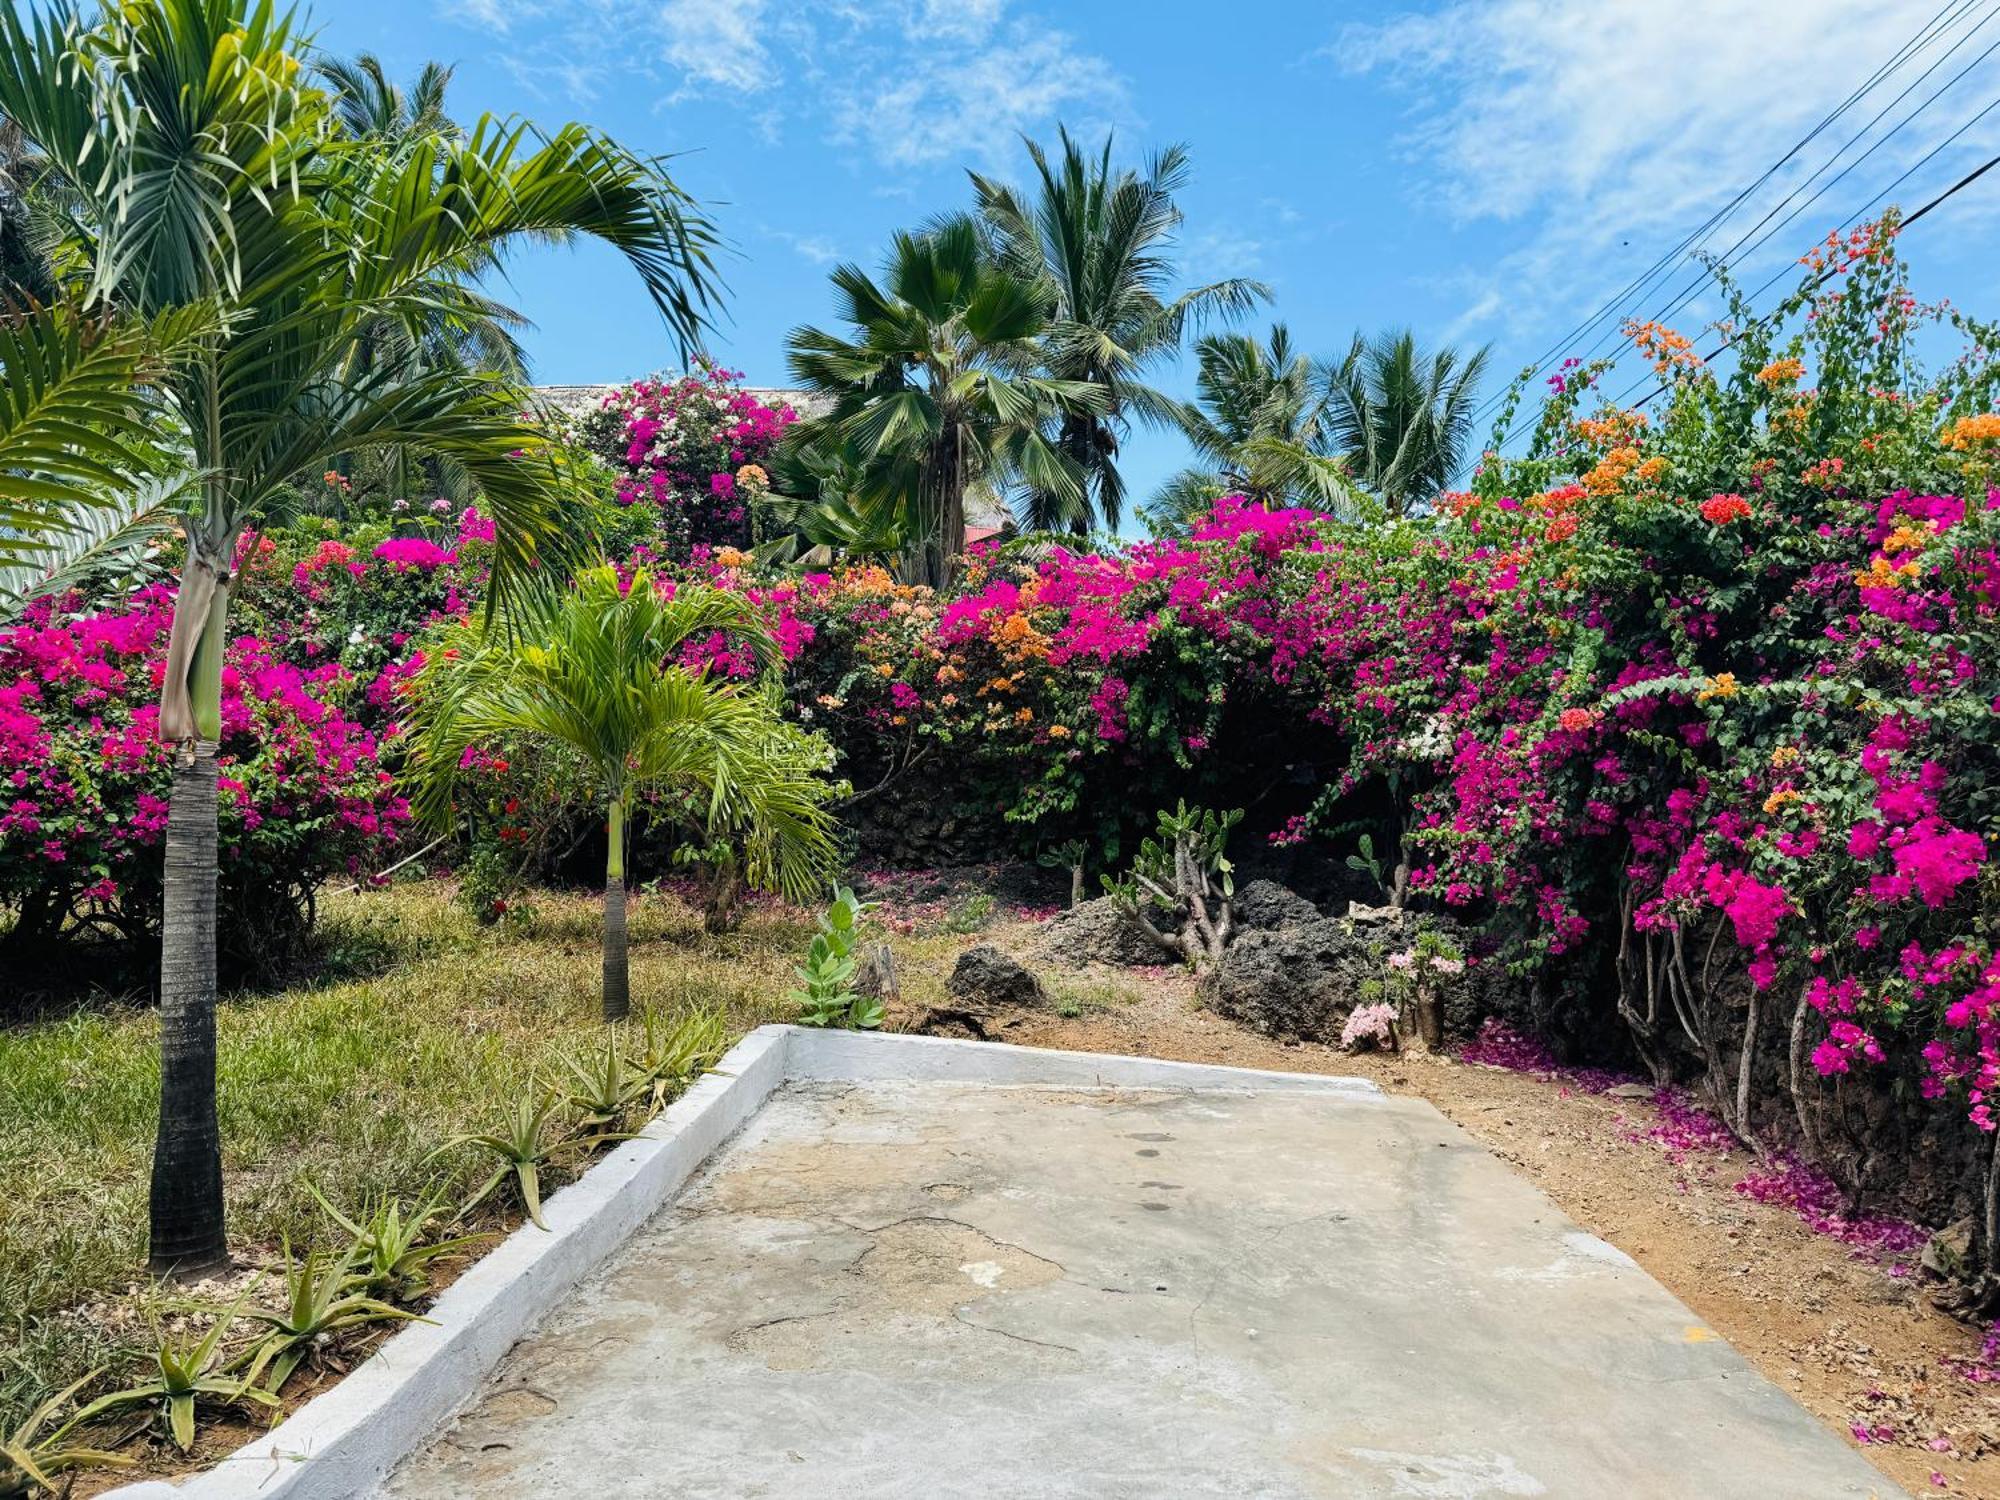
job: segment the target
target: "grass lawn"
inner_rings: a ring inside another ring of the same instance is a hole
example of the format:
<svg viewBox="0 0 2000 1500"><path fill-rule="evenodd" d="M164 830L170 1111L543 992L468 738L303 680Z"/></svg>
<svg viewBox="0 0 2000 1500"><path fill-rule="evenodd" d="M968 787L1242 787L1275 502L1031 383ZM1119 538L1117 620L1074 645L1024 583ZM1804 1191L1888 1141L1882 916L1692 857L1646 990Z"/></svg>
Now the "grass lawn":
<svg viewBox="0 0 2000 1500"><path fill-rule="evenodd" d="M323 933L329 979L279 992L233 995L219 1008L220 1098L232 1247L248 1263L275 1263L280 1241L328 1243L328 1225L307 1184L344 1208L384 1191L415 1196L440 1179L469 1192L492 1165L470 1148L431 1160L433 1149L459 1132L488 1128L519 1094L556 1080L559 1056L599 1041L599 903L585 895L538 893L530 917L482 930L454 904L448 883L424 882L327 900ZM121 1379L151 1355L154 1321L175 1313L144 1280L147 1183L158 1093L155 1015L148 1009L110 1005L0 1031L0 1431L66 1382L105 1364ZM751 904L737 934L704 936L696 914L673 894L634 901L631 963L634 1010L668 1019L711 1008L725 1015L731 1038L760 1023L789 1016L790 966L810 937L812 917L774 904Z"/></svg>

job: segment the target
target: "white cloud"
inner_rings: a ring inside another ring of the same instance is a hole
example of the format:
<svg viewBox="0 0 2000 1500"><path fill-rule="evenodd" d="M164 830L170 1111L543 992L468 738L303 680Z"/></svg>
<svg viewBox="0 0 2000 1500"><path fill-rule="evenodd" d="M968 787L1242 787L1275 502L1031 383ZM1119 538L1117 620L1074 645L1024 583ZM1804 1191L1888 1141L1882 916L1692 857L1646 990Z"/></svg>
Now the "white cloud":
<svg viewBox="0 0 2000 1500"><path fill-rule="evenodd" d="M953 45L962 32L910 36L911 47L873 66L866 66L831 86L836 139L864 142L878 159L892 166L917 167L970 159L993 166L1011 154L1018 135L1063 120L1088 134L1131 115L1126 84L1105 60L1080 49L1070 35L1020 19L972 46Z"/></svg>
<svg viewBox="0 0 2000 1500"><path fill-rule="evenodd" d="M510 35L505 61L518 77L539 91L559 86L586 103L617 74L652 80L663 108L693 100L742 104L756 95L750 126L769 144L804 126L839 143L862 145L880 165L909 168L971 160L992 166L1011 155L1020 132L1046 132L1060 119L1088 132L1133 121L1127 85L1111 64L1011 0L619 0L441 0L445 13L471 26Z"/></svg>
<svg viewBox="0 0 2000 1500"><path fill-rule="evenodd" d="M763 41L766 19L766 0L665 0L658 8L656 20L662 37L665 59L682 73L687 91L708 84L740 93L758 92L774 83L769 55Z"/></svg>
<svg viewBox="0 0 2000 1500"><path fill-rule="evenodd" d="M1412 190L1461 224L1505 220L1525 226L1520 246L1465 289L1471 309L1531 324L1554 302L1577 306L1586 269L1611 267L1599 300L1730 203L1919 30L1932 7L1867 0L1782 0L1750 7L1732 0L1458 0L1444 8L1346 28L1327 51L1350 71L1375 75L1410 94L1413 114L1400 142L1412 167ZM1790 261L1975 113L1977 70L1769 242L1753 273ZM1969 20L1935 41L1810 145L1723 224L1710 247L1725 250L1970 28ZM1967 157L1992 154L2000 128L1996 115L1897 192L1905 208L1957 175ZM1916 89L1840 165L1845 165L2000 35L1974 37ZM1771 219L1775 225L1818 190L1815 183Z"/></svg>

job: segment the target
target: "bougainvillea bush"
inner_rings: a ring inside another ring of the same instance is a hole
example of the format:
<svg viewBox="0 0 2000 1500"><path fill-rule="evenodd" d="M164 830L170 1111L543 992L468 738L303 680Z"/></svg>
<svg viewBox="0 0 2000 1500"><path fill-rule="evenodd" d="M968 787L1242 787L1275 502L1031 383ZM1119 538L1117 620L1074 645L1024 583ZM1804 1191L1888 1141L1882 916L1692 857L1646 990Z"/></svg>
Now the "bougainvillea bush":
<svg viewBox="0 0 2000 1500"><path fill-rule="evenodd" d="M788 405L768 406L740 387L741 374L711 364L679 379L657 376L620 386L561 419L579 445L611 468L615 500L645 522L640 535L660 557L684 563L694 548L749 547L755 534L755 505L769 491L769 462L782 433L798 418Z"/></svg>
<svg viewBox="0 0 2000 1500"><path fill-rule="evenodd" d="M1888 224L1828 245L1793 298L1764 321L1736 308L1729 354L1708 361L1668 329L1634 327L1661 393L1639 409L1606 401L1598 367L1566 366L1533 411L1507 407L1515 438L1429 516L1365 526L1228 499L1186 536L1084 554L1037 538L976 549L945 597L865 566L789 574L756 565L728 500L784 420L736 407L720 374L633 386L589 420L624 444L623 494L608 497L607 546L627 563L658 559L759 602L784 648L788 711L835 744L859 829L923 821L990 856L1077 851L1099 871L1176 800L1249 810L1237 850L1379 870L1370 897L1442 907L1478 933L1472 957L1532 974L1542 1022L1574 1061L1635 1062L1700 1087L1736 1135L1801 1150L1853 1193L1913 1185L1912 1161L1932 1163L1928 1210L1993 1212L2000 1011L1992 840L2000 778L2000 431L1989 331L1910 297ZM261 538L247 562L259 650L314 690L338 680L356 722L394 763L393 727L430 633L463 617L479 598L487 527L475 510L376 531ZM498 757L467 794L486 848L552 861L590 829L565 806L561 770ZM0 831L0 890L21 904L55 877L24 835ZM689 659L725 674L752 670L735 641L691 642ZM1911 350L1957 328L1966 353L1929 376ZM670 418L693 402L706 412L685 438Z"/></svg>
<svg viewBox="0 0 2000 1500"><path fill-rule="evenodd" d="M157 740L155 700L171 621L172 589L157 585L112 608L79 614L70 600L40 600L22 623L0 632L0 881L0 900L15 907L15 943L45 943L64 927L136 939L158 928L171 753ZM336 659L301 667L264 636L242 635L228 646L223 683L220 823L225 950L241 970L265 969L289 956L306 925L314 892L330 875L369 870L409 820L409 810L379 758L376 740L349 712L359 683Z"/></svg>

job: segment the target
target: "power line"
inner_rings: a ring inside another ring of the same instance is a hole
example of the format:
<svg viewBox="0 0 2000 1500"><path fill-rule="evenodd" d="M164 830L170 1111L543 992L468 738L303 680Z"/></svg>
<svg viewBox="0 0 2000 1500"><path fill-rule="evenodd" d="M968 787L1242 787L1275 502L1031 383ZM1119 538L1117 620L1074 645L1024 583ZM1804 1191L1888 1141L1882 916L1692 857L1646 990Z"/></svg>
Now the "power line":
<svg viewBox="0 0 2000 1500"><path fill-rule="evenodd" d="M1958 192L1969 186L2000 164L2000 154L1990 158L1918 208L1902 222L1901 228L1907 229ZM1739 342L1753 330L1770 321L1774 314L1759 318L1752 318L1741 330L1724 341L1703 358L1703 363L1711 362ZM1996 99L1932 152L1933 156L1991 111L2000 107L2000 97ZM1805 289L1808 295L1837 273L1838 267L1829 266L1815 276ZM1671 382L1663 382L1634 405L1644 405L1669 389ZM1625 398L1622 394L1613 403L1620 406L1627 405Z"/></svg>
<svg viewBox="0 0 2000 1500"><path fill-rule="evenodd" d="M1736 208L1887 77L1937 37L1953 28L1981 0L1947 0L1911 37L1769 168L1588 317L1535 359L1532 369L1537 374L1572 343L1692 253L1692 247L1726 220ZM1906 94L1907 89L1805 181L1818 176ZM1506 400L1505 389L1484 402L1473 416L1476 423ZM1992 16L1991 12L1972 29L1979 30Z"/></svg>
<svg viewBox="0 0 2000 1500"><path fill-rule="evenodd" d="M1740 250L1746 256L1754 253L1821 200L1828 192L1879 151L1921 114L2000 48L2000 41L1996 41L1928 96L1858 157L1825 183L1804 203L1746 246L1747 234L1718 258L1718 263L1726 265ZM2000 10L1999 3L1985 16L1893 100L1838 153L1833 160L1858 141L1887 113L1988 24ZM1706 270L1665 309L1655 316L1654 321L1664 322L1682 310L1715 275L1713 268ZM1783 201L1787 202L1813 180L1809 178ZM1751 234L1772 216L1768 213L1765 219L1752 229ZM1857 214L1842 222L1850 222L1861 215ZM1782 201L1771 213L1785 207ZM1949 139L1956 139L1965 127ZM1908 176L1898 178L1898 184Z"/></svg>

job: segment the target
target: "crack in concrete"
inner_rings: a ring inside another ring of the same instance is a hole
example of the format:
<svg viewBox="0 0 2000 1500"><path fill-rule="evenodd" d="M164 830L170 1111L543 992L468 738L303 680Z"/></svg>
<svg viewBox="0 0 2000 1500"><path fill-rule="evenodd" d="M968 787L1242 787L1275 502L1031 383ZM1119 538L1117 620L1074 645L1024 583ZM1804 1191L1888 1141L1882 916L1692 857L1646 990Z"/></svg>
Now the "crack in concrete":
<svg viewBox="0 0 2000 1500"><path fill-rule="evenodd" d="M1080 1355L1080 1350L1072 1346L1033 1338L989 1325L974 1322L964 1316L964 1307L953 1308L952 1320L970 1329L991 1333L1018 1343Z"/></svg>

